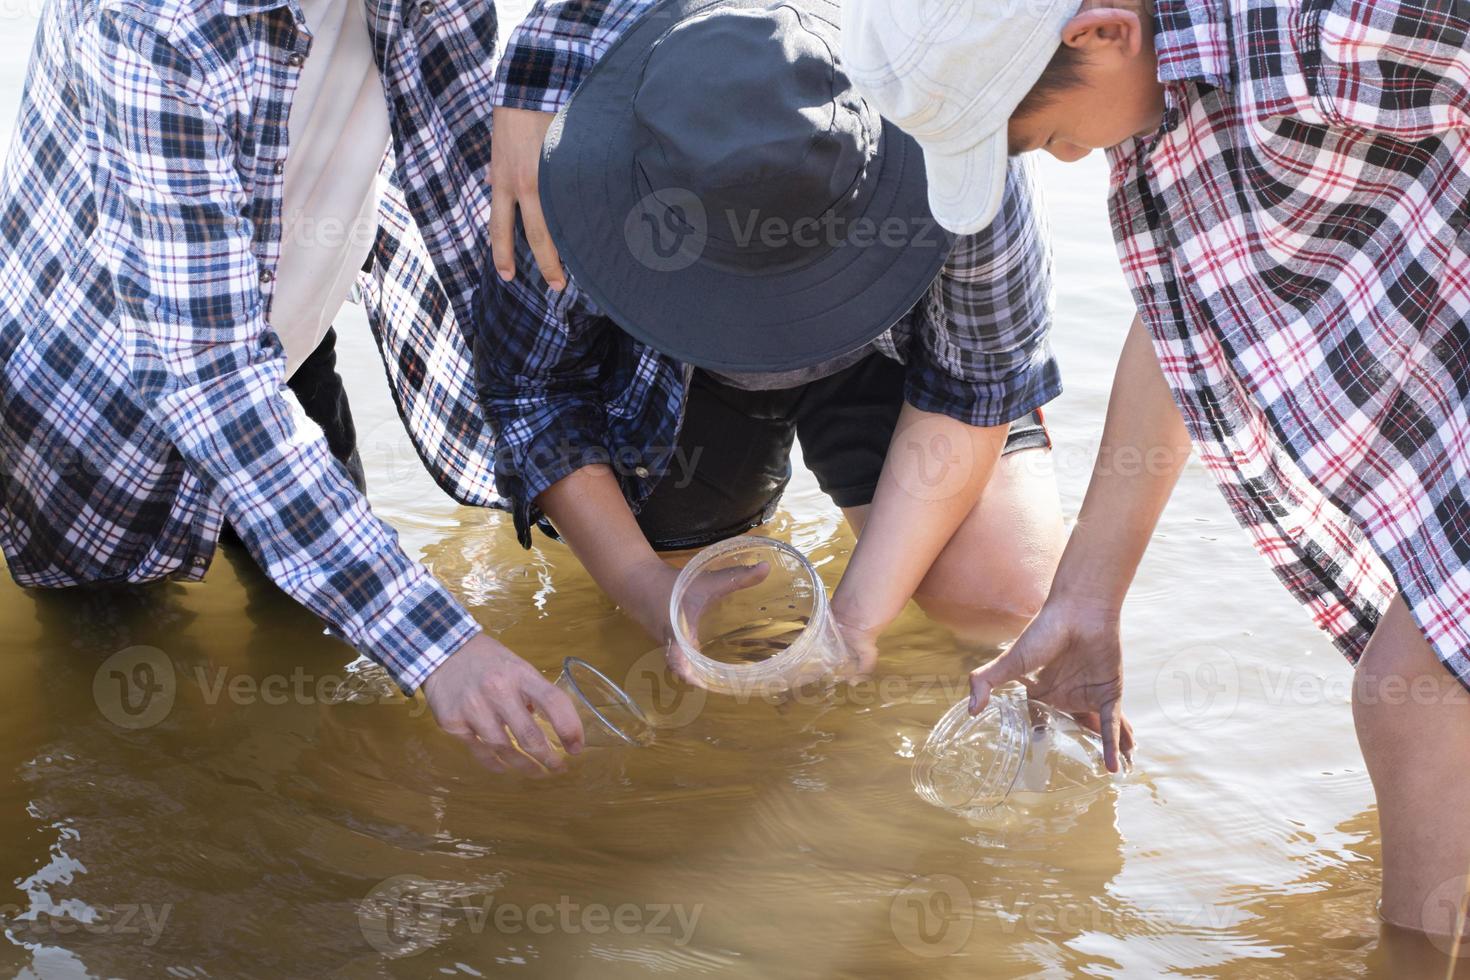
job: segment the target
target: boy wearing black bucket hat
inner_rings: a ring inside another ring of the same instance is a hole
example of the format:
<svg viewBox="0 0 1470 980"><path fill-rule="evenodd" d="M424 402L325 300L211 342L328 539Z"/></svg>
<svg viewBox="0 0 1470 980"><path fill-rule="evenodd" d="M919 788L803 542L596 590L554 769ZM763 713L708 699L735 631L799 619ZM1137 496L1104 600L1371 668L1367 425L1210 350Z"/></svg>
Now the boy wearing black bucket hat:
<svg viewBox="0 0 1470 980"><path fill-rule="evenodd" d="M1050 262L1026 167L1013 169L1002 214L987 231L955 241L931 217L921 156L912 140L885 123L853 89L838 59L838 7L827 0L613 0L559 8L527 21L510 41L498 110L560 110L547 135L540 176L545 223L570 275L558 290L532 271L506 279L489 267L478 300L473 339L482 400L497 437L496 488L511 503L523 545L536 525L565 539L603 588L650 632L665 639L674 570L658 553L699 547L753 529L772 517L790 475L790 448L800 438L805 462L859 533L859 543L833 604L847 637L863 656L912 597L949 624L989 640L1015 635L1043 598L1060 548L1061 520L1040 408L1061 391L1048 340L1051 306ZM526 235L519 235L520 269L535 269Z"/></svg>

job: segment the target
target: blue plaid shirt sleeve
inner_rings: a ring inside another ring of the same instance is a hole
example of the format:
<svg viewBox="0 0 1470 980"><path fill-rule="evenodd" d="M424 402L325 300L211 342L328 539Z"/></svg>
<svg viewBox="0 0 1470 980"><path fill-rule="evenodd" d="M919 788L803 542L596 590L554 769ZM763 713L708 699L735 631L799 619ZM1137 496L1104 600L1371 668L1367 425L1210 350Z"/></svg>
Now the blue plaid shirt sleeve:
<svg viewBox="0 0 1470 980"><path fill-rule="evenodd" d="M563 107L594 65L630 25L653 4L653 0L541 0L510 37L497 74L495 106L556 113Z"/></svg>
<svg viewBox="0 0 1470 980"><path fill-rule="evenodd" d="M497 489L513 514L517 534L523 546L531 546L530 530L543 516L535 500L550 487L584 466L612 459L606 415L605 384L621 335L608 321L579 308L575 284L560 293L546 289L538 275L520 275L506 283L493 273L487 274L475 315L477 365L483 409L497 440L495 475Z"/></svg>
<svg viewBox="0 0 1470 980"><path fill-rule="evenodd" d="M250 199L237 172L225 107L215 104L208 57L180 50L155 32L115 14L101 14L95 76L88 77L101 131L98 186L103 258L117 286L121 341L140 399L277 584L389 670L406 691L417 688L434 668L478 631L478 625L428 572L404 555L391 528L377 520L284 387L284 350L266 322L262 285L272 279L251 248Z"/></svg>
<svg viewBox="0 0 1470 980"><path fill-rule="evenodd" d="M1019 158L1010 164L1003 207L989 229L958 239L949 260L930 293L927 303L915 312L917 326L907 354L908 372L906 399L915 407L980 427L1003 425L1025 416L1058 396L1062 389L1059 369L1050 342L1054 300L1052 264L1044 220L1039 209L1034 164Z"/></svg>

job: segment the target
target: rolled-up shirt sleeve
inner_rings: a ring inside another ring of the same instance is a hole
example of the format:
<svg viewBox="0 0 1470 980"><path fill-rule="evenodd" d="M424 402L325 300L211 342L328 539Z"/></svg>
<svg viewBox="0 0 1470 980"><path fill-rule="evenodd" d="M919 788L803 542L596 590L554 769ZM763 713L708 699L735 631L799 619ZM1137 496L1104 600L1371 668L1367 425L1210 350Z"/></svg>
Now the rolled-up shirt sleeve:
<svg viewBox="0 0 1470 980"><path fill-rule="evenodd" d="M612 346L620 340L607 320L580 310L574 286L558 294L545 290L538 274L520 275L508 283L488 271L476 303L473 345L482 406L496 438L495 473L497 491L511 510L520 542L529 548L531 527L543 516L535 501L547 489L579 468L611 459L603 388Z"/></svg>
<svg viewBox="0 0 1470 980"><path fill-rule="evenodd" d="M1011 161L1003 207L991 226L978 234L961 237L926 300L913 314L913 339L907 353L908 373L906 399L917 408L981 427L1003 425L1024 417L1062 393L1060 373L1050 341L1054 304L1052 259L1045 225L1038 204L1034 165L1022 158Z"/></svg>

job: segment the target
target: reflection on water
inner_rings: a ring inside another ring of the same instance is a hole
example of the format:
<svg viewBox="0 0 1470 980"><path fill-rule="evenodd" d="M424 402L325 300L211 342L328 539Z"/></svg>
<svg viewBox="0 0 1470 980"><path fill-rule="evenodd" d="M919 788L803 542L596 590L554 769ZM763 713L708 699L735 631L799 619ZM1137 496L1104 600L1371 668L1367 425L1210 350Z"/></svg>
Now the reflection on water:
<svg viewBox="0 0 1470 980"><path fill-rule="evenodd" d="M885 640L880 674L863 684L774 702L707 695L675 686L646 639L610 605L560 545L523 553L498 517L452 507L420 471L383 392L364 324L355 314L341 326L376 508L507 643L553 677L568 654L586 658L635 695L661 729L652 747L590 751L564 780L488 779L427 714L284 598L240 555L224 554L205 585L43 596L0 585L0 975L421 977L431 975L808 977L1158 975L1445 975L1432 947L1376 928L1378 830L1346 703L1346 669L1283 596L1234 528L1199 468L1187 472L1127 612L1128 710L1139 732L1138 772L1074 808L998 825L976 824L920 802L909 783L912 755L988 651L962 650L912 610ZM1051 413L1066 507L1077 508L1128 311L1100 207L1102 173L1095 164L1051 181L1062 287L1058 343L1069 392ZM837 513L802 475L769 533L805 551L833 586L852 545ZM12 16L0 38L0 126L8 127L29 21Z"/></svg>

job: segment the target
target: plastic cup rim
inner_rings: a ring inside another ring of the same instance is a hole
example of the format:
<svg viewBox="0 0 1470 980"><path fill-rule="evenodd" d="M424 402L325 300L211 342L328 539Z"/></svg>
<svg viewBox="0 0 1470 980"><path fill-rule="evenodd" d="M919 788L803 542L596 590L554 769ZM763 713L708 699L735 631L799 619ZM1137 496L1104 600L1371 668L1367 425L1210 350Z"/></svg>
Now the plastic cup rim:
<svg viewBox="0 0 1470 980"><path fill-rule="evenodd" d="M692 665L706 672L717 672L728 676L739 686L743 678L751 688L758 688L761 682L754 679L753 675L771 673L779 675L784 668L802 663L806 660L813 645L818 642L817 631L811 627L829 616L826 589L813 564L797 549L783 541L758 535L741 535L715 544L701 551L680 571L670 597L669 614L674 633L674 641ZM705 566L732 553L753 548L772 548L796 560L813 582L813 600L812 619L799 638L783 651L761 662L752 664L727 664L708 657L698 650L685 628L680 608L680 602L689 585Z"/></svg>
<svg viewBox="0 0 1470 980"><path fill-rule="evenodd" d="M584 706L593 714L604 727L629 745L636 746L642 744L623 731L603 714L601 710L590 700L572 670L585 670L601 681L617 700L620 705L651 731L653 726L641 709L626 692L592 664L578 657L566 657L563 662L563 676L567 677L570 686Z"/></svg>

